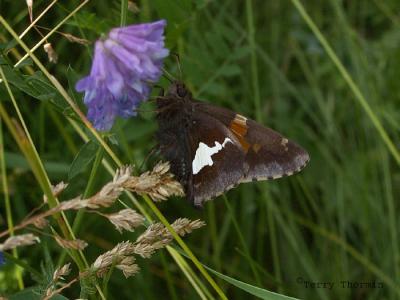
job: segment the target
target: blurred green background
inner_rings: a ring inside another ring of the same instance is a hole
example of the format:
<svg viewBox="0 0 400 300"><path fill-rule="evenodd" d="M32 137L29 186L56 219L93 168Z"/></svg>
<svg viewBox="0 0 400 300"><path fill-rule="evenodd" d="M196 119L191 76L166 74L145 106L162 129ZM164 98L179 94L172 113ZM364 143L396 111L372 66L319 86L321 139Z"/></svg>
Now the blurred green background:
<svg viewBox="0 0 400 300"><path fill-rule="evenodd" d="M400 162L395 159L352 89L292 1L176 0L136 1L137 9L126 13L126 24L167 18L167 46L180 57L183 78L196 98L234 110L280 132L303 146L310 154L312 160L302 172L294 176L274 181L245 184L206 204L203 210L195 210L183 199L174 198L157 205L170 222L180 217L205 220L208 225L184 239L201 262L219 272L252 285L301 299L400 299L399 220ZM303 5L364 97L377 121L385 129L398 154L400 123L400 4L399 0L303 1ZM66 120L65 115L75 117L62 98L44 96L38 87L36 96L12 86L26 123L52 182L69 181L69 186L61 198L68 199L84 192L90 173L90 164L77 176L68 181L68 174L72 161L84 143ZM109 299L198 299L199 296L165 250L148 260L138 259L142 271L133 278L125 279L122 274L114 273L109 282ZM26 160L4 124L2 128L10 198L14 222L18 223L35 207L41 204L43 192L32 174ZM153 113L145 113L134 119L118 120L108 139L123 163L140 166L155 142L154 134L157 127ZM61 35L55 34L49 39L59 57L58 64L48 64L46 54L41 47L35 52L85 111L81 101L82 95L74 92L74 82L90 70L92 48L69 42ZM93 40L121 22L121 1L90 1L58 31ZM118 234L110 224L93 215L86 215L76 235L90 243L85 252L89 262L120 241L135 238L137 233ZM19 250L19 257L38 271L43 262L57 264L61 251L51 239L43 237L41 244ZM0 1L0 13L18 34L30 24L25 1ZM37 24L51 29L78 5L78 1L59 1ZM8 295L18 290L13 263L0 268L0 293ZM230 299L252 299L247 293L217 278L217 282ZM13 63L17 61L9 50L12 39L4 27L0 27L1 52ZM16 115L3 84L0 84L0 100L12 117ZM95 178L94 193L111 177L101 167ZM42 38L32 29L23 39L31 48ZM166 61L166 70L179 77L176 60L170 56ZM0 202L0 229L7 229L3 196ZM32 7L36 17L50 2L37 0ZM29 76L26 67L38 68L28 61L26 65L8 73ZM312 287L306 283L334 282L333 288ZM28 271L23 271L26 286L35 285ZM78 297L77 287L63 293L69 297ZM350 286L346 284L375 283L375 286ZM157 160L153 157L143 169L149 168ZM167 87L169 82L162 78L160 85ZM16 51L25 54L19 46Z"/></svg>

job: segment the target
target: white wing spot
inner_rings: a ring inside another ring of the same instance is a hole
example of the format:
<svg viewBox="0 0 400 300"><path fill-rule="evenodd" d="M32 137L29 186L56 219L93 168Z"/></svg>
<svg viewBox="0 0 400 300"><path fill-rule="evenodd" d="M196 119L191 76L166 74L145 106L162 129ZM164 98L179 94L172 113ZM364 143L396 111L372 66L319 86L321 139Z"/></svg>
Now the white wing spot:
<svg viewBox="0 0 400 300"><path fill-rule="evenodd" d="M287 148L288 140L289 139L283 138L281 140L281 144L284 148L285 151L288 151L288 146Z"/></svg>
<svg viewBox="0 0 400 300"><path fill-rule="evenodd" d="M194 175L200 172L200 170L206 166L211 166L213 165L213 161L211 157L211 156L219 152L228 142L233 143L231 139L227 138L226 137L224 141L221 145L220 143L216 141L214 147L210 147L204 143L200 142L195 154L195 157L192 163L192 171L193 175Z"/></svg>

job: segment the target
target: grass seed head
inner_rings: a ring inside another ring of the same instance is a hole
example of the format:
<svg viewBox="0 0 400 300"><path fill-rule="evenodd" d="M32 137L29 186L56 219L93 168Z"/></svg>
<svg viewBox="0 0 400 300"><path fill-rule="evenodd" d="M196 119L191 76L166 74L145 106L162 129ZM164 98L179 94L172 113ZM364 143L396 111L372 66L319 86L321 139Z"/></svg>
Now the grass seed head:
<svg viewBox="0 0 400 300"><path fill-rule="evenodd" d="M69 249L82 250L88 246L86 245L88 245L86 241L78 239L72 240L67 240L62 238L58 236L54 236L54 237L56 241L61 247L65 249Z"/></svg>
<svg viewBox="0 0 400 300"><path fill-rule="evenodd" d="M0 251L10 250L15 248L18 247L32 245L40 242L40 239L36 236L30 233L28 234L24 234L12 236L7 239L3 244L0 244Z"/></svg>
<svg viewBox="0 0 400 300"><path fill-rule="evenodd" d="M64 280L64 276L67 276L71 272L70 263L66 264L63 267L59 268L56 269L53 275L53 281L55 282L61 279L62 280Z"/></svg>
<svg viewBox="0 0 400 300"><path fill-rule="evenodd" d="M124 209L116 213L105 215L109 220L116 228L121 234L123 229L133 232L135 227L137 227L142 225L144 221L144 217L132 209Z"/></svg>

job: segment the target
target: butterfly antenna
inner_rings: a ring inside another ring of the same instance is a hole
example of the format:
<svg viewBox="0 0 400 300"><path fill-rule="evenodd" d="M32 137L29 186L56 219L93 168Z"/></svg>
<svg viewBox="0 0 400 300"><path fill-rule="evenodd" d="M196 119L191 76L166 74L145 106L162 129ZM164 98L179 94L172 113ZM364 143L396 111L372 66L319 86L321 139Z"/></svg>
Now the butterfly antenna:
<svg viewBox="0 0 400 300"><path fill-rule="evenodd" d="M175 81L177 80L172 75L172 74L165 70L167 69L163 68L162 67L163 75L170 83L171 83Z"/></svg>
<svg viewBox="0 0 400 300"><path fill-rule="evenodd" d="M139 168L139 170L140 172L143 168L145 164L149 159L152 156L159 150L157 145L155 146L153 146L150 151L146 156Z"/></svg>
<svg viewBox="0 0 400 300"><path fill-rule="evenodd" d="M181 63L179 54L174 52L171 54L174 55L176 60L177 66L179 73L179 78L181 82L183 79L183 75L181 67Z"/></svg>

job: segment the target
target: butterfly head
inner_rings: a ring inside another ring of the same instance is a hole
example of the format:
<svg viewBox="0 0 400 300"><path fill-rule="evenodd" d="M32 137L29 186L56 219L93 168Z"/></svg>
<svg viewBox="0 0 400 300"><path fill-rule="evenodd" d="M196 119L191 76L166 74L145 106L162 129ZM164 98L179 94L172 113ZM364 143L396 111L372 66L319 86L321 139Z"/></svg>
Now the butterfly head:
<svg viewBox="0 0 400 300"><path fill-rule="evenodd" d="M179 81L174 81L169 88L167 94L167 96L171 96L182 100L188 100L192 98L192 96L191 92L187 89L185 84L183 82Z"/></svg>

